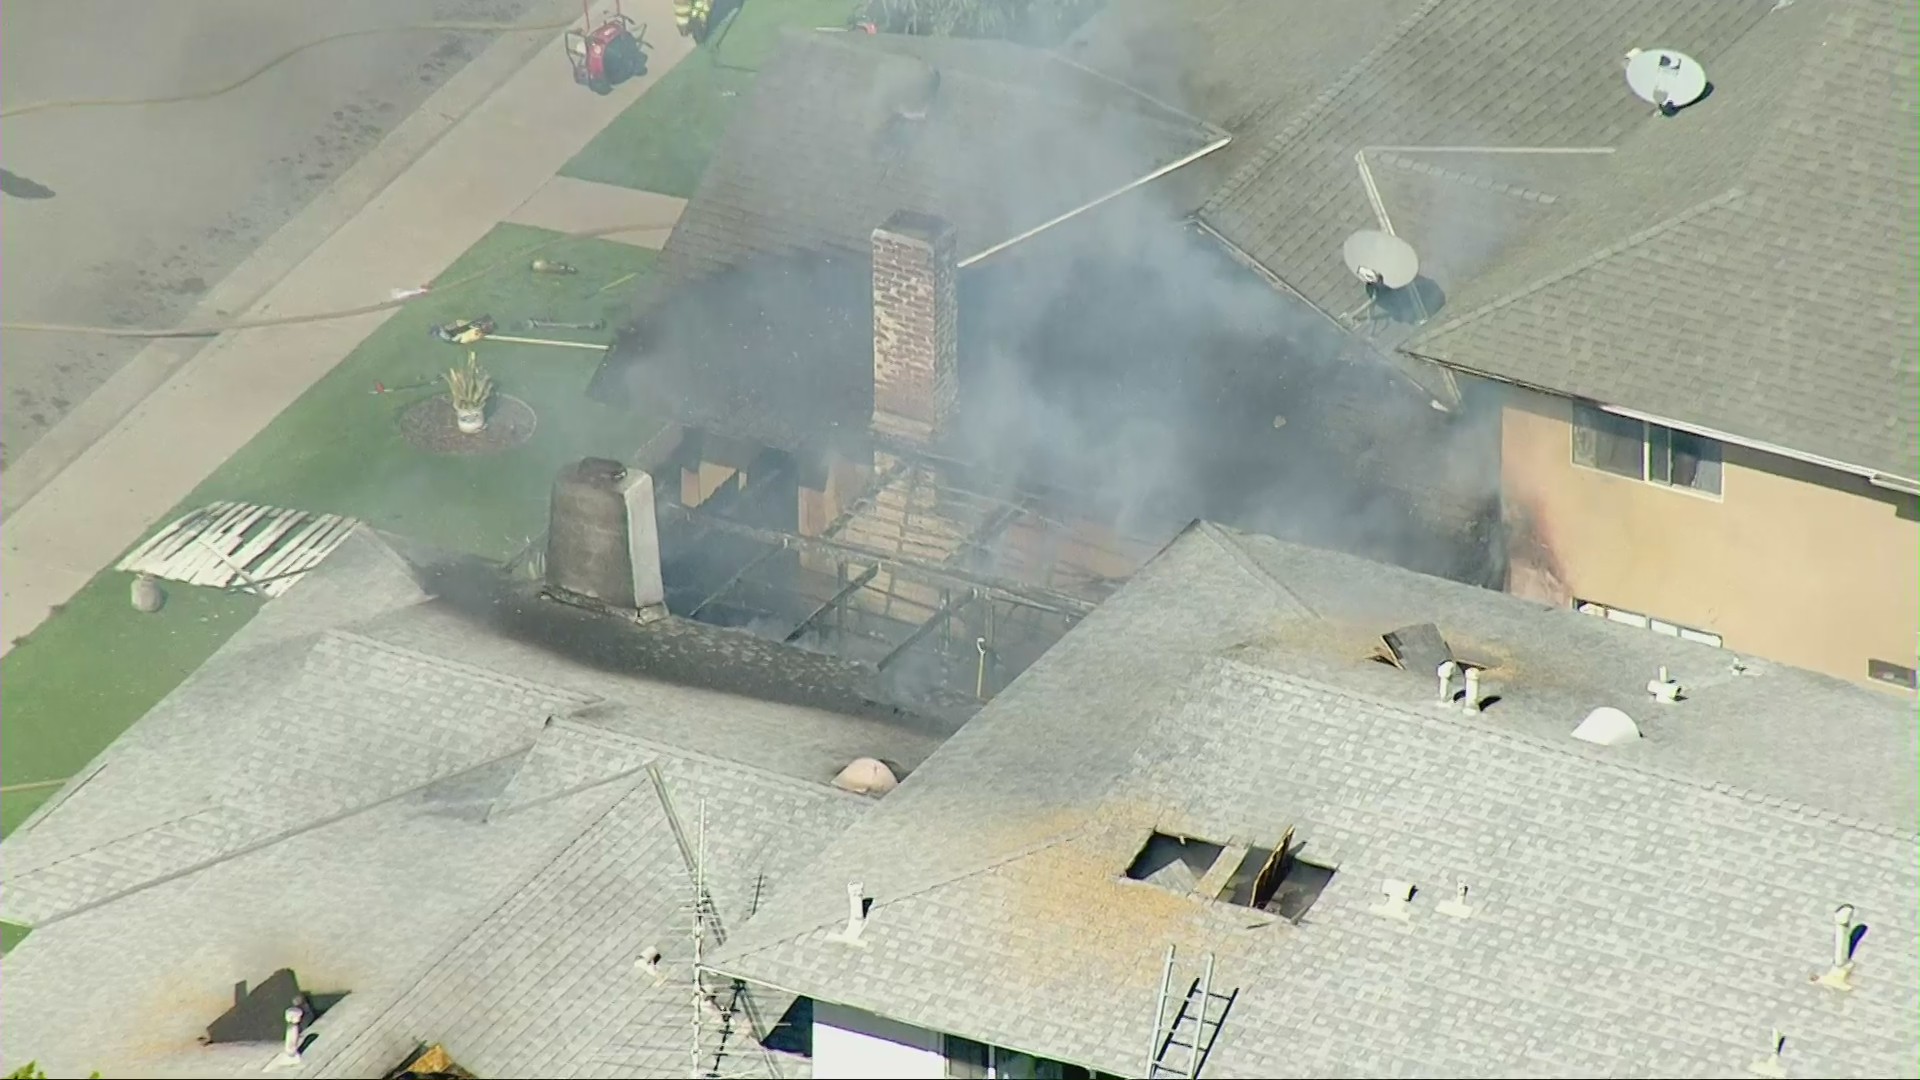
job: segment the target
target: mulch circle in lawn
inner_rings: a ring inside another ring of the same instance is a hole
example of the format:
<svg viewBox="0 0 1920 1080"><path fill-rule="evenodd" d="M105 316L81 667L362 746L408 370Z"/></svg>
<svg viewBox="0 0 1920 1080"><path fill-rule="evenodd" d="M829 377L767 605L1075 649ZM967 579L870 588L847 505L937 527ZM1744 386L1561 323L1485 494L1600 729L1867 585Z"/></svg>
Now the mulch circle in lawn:
<svg viewBox="0 0 1920 1080"><path fill-rule="evenodd" d="M527 403L511 395L495 394L489 404L486 427L479 433L468 435L457 430L455 410L448 395L441 394L416 403L404 410L399 419L401 432L410 444L419 449L436 454L472 455L496 452L524 443L533 435L537 420L535 412Z"/></svg>

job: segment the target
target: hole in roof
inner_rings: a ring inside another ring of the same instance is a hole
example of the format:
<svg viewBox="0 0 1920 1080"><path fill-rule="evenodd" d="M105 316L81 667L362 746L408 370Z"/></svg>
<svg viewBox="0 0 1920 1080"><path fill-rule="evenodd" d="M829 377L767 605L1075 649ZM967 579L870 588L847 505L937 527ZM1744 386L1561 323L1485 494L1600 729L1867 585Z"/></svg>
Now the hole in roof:
<svg viewBox="0 0 1920 1080"><path fill-rule="evenodd" d="M1173 891L1265 912L1297 923L1317 900L1336 873L1333 867L1300 858L1291 828L1274 847L1229 845L1156 831L1150 835L1127 869L1127 877Z"/></svg>
<svg viewBox="0 0 1920 1080"><path fill-rule="evenodd" d="M1154 831L1126 870L1127 878L1151 883L1175 892L1190 892L1199 885L1201 879L1225 850L1223 845Z"/></svg>
<svg viewBox="0 0 1920 1080"><path fill-rule="evenodd" d="M1335 875L1335 868L1299 858L1290 842L1290 833L1279 849L1249 848L1220 898L1232 904L1266 912L1297 923L1315 903Z"/></svg>

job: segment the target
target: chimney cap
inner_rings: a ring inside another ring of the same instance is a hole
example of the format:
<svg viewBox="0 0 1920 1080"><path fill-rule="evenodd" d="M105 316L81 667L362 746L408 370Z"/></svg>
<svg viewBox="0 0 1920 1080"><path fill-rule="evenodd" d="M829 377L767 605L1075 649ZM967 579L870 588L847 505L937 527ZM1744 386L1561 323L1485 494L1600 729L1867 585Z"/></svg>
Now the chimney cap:
<svg viewBox="0 0 1920 1080"><path fill-rule="evenodd" d="M886 219L885 223L875 230L876 234L887 234L917 241L931 246L953 240L956 232L954 225L942 217L914 210L904 209L895 212Z"/></svg>

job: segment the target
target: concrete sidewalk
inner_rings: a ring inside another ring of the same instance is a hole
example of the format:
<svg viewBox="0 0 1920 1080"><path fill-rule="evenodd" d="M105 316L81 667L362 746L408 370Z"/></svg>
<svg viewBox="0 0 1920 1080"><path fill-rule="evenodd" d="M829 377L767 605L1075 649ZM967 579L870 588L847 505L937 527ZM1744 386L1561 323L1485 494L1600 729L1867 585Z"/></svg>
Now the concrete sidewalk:
<svg viewBox="0 0 1920 1080"><path fill-rule="evenodd" d="M387 312L358 318L230 333L213 341L0 524L0 656L129 547L391 315ZM671 29L671 0L629 0L627 12L651 28L648 74L602 98L572 84L560 59L558 38L476 108L244 314L259 317L352 308L383 299L388 289L430 282L499 222L512 219L603 128L693 49ZM572 211L587 229L622 223L605 215L634 212L633 192ZM677 203L646 203L644 224L656 213L678 215ZM560 210L537 210L552 221Z"/></svg>

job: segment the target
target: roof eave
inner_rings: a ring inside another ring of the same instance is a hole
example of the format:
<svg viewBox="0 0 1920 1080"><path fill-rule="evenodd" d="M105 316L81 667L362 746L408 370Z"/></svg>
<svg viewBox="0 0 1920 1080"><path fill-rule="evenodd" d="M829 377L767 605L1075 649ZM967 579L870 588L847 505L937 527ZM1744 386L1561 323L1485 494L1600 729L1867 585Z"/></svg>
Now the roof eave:
<svg viewBox="0 0 1920 1080"><path fill-rule="evenodd" d="M1695 423L1673 419L1653 413L1596 401L1593 405L1605 412L1657 425L1862 478L1875 487L1911 495L1920 495L1920 479L1848 462ZM1403 354L1445 369L1561 398L1587 400L1564 390L1534 383L1425 354L1408 345L1399 350Z"/></svg>

